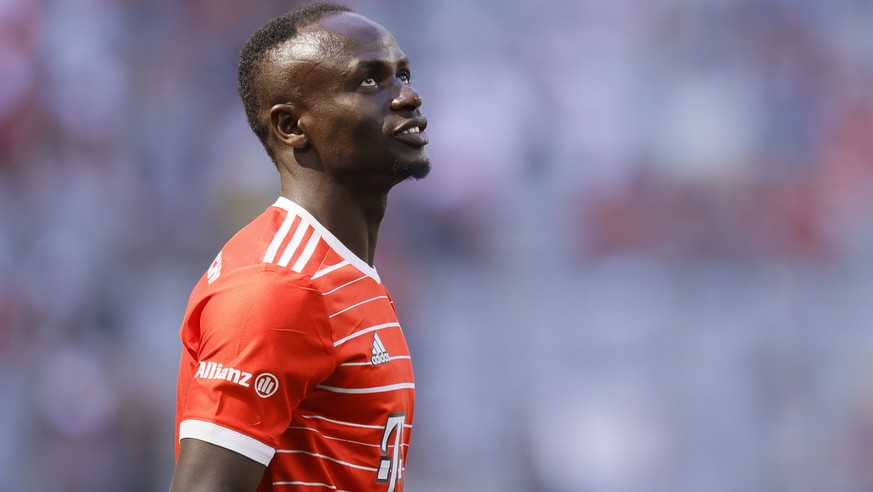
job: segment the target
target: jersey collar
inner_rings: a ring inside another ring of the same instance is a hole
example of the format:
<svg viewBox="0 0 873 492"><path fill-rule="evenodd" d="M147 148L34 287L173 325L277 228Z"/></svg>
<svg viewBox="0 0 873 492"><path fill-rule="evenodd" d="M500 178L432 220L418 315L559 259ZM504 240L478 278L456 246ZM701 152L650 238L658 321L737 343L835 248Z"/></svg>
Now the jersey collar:
<svg viewBox="0 0 873 492"><path fill-rule="evenodd" d="M381 283L379 275L375 268L371 266L348 249L345 245L306 210L300 205L285 197L279 197L273 205L299 216L316 230L330 247L336 251L341 257L363 273L374 279L376 282Z"/></svg>

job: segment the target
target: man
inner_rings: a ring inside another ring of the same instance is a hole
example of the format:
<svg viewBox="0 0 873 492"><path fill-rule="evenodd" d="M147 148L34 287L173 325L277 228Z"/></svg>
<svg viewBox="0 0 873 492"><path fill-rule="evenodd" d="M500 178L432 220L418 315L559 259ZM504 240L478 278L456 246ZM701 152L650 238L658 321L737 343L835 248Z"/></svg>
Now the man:
<svg viewBox="0 0 873 492"><path fill-rule="evenodd" d="M192 292L181 329L183 348L177 396L177 462L171 491L309 491L314 490L401 491L413 416L414 384L409 353L390 297L372 266L379 228L391 187L409 178L423 179L430 169L424 150L426 121L419 112L422 99L411 86L408 60L387 29L341 5L319 2L270 21L252 35L240 54L239 89L250 124L278 168L282 193L276 203L238 233L225 245Z"/></svg>

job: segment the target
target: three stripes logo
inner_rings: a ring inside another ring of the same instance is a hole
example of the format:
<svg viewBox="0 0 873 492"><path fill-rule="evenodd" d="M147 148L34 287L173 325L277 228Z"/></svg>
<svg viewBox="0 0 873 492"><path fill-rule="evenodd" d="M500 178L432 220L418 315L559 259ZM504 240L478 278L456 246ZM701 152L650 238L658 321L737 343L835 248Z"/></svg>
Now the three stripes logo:
<svg viewBox="0 0 873 492"><path fill-rule="evenodd" d="M378 335L377 332L374 336L371 353L372 352L371 363L375 366L389 362L391 359L384 345Z"/></svg>
<svg viewBox="0 0 873 492"><path fill-rule="evenodd" d="M262 373L257 376L254 382L254 387L257 395L263 398L268 398L277 392L279 384L277 377L269 373Z"/></svg>

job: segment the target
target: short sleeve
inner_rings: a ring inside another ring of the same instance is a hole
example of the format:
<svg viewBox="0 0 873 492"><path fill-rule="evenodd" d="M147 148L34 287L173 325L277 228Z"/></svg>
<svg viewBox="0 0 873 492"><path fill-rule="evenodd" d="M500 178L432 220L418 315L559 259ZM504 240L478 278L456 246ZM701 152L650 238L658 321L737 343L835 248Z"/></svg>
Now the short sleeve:
<svg viewBox="0 0 873 492"><path fill-rule="evenodd" d="M269 463L279 437L290 425L292 412L309 391L329 376L336 366L329 322L320 291L313 288L301 278L263 268L258 271L227 278L221 288L205 299L196 324L186 336L183 327L183 342L191 357L190 378L181 417L180 438L193 437L234 450L264 464Z"/></svg>

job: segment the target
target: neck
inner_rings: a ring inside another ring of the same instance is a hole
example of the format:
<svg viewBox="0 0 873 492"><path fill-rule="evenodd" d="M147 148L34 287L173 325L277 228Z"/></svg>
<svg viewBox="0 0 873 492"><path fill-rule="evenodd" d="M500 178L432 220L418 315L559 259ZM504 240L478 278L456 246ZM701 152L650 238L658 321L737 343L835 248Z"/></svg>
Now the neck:
<svg viewBox="0 0 873 492"><path fill-rule="evenodd" d="M376 192L363 192L335 182L322 180L317 182L300 183L286 175L282 175L282 195L303 207L311 214L352 252L371 266L373 265L379 228L387 206L387 190Z"/></svg>

